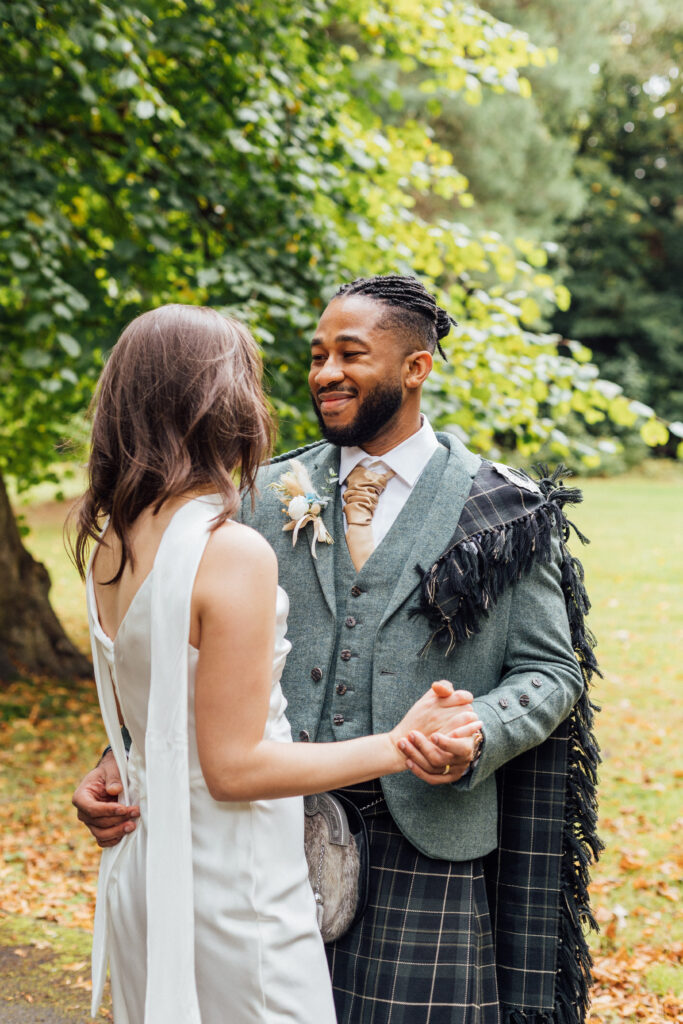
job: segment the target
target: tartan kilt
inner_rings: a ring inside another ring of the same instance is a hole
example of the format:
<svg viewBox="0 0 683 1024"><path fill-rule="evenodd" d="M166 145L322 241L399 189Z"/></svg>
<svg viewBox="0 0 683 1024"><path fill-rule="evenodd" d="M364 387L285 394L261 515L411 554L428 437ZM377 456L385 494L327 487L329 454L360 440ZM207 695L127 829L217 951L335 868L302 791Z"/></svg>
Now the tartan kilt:
<svg viewBox="0 0 683 1024"><path fill-rule="evenodd" d="M429 858L412 846L401 833L389 814L378 779L342 790L364 812L370 844L370 880L368 908L359 923L336 942L326 946L339 1024L500 1024L494 948L482 859L457 863Z"/></svg>

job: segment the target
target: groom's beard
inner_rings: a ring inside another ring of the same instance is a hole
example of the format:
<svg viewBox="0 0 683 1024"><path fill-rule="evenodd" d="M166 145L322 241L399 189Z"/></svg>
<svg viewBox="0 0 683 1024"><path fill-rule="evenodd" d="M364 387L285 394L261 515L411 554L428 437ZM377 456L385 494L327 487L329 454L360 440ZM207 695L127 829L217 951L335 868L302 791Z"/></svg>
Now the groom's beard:
<svg viewBox="0 0 683 1024"><path fill-rule="evenodd" d="M341 446L355 446L362 447L373 440L382 429L395 415L402 405L403 397L400 383L380 383L373 388L359 405L357 413L353 421L345 426L337 428L325 424L312 391L311 398L323 437L331 444Z"/></svg>

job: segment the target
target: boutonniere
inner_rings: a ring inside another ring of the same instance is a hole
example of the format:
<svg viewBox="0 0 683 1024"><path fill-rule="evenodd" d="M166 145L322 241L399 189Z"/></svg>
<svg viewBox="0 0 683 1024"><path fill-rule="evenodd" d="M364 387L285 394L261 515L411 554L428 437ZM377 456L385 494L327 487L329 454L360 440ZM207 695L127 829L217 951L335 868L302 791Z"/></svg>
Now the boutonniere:
<svg viewBox="0 0 683 1024"><path fill-rule="evenodd" d="M332 544L333 540L321 518L323 510L329 501L329 497L323 497L314 490L312 482L306 468L297 460L291 460L291 469L270 486L279 493L283 503L283 512L289 519L283 527L283 531L293 531L293 547L296 544L300 530L309 523L313 523L313 531L311 541L311 554L316 558L316 541Z"/></svg>

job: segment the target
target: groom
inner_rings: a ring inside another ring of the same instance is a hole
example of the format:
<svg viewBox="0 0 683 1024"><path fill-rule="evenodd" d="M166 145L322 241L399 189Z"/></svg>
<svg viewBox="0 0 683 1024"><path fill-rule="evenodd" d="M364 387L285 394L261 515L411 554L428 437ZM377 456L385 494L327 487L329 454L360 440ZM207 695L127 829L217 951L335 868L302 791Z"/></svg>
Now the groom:
<svg viewBox="0 0 683 1024"><path fill-rule="evenodd" d="M325 441L276 459L261 473L255 511L245 502L242 518L266 536L278 555L280 581L290 599L288 635L293 645L282 678L294 740L331 742L390 729L435 679L446 678L474 695L473 708L483 723L483 741L442 739L438 747L416 736L422 768L346 790L366 815L371 844L371 886L368 910L356 926L327 950L341 1024L484 1024L582 1021L585 1012L589 959L578 918L587 914L585 865L596 848L592 786L597 757L585 684L595 664L582 619L586 596L568 553L561 504L575 493L538 487L522 474L470 454L451 434L435 435L420 409L421 389L432 367L432 354L452 325L449 316L416 279L392 275L355 281L339 290L322 315L311 344L310 390ZM125 810L102 799L115 767L107 757L81 784L73 800L101 845L109 845L135 826ZM302 526L295 544L276 488L295 458L307 469L314 491L308 502L335 542L311 548L315 522Z"/></svg>

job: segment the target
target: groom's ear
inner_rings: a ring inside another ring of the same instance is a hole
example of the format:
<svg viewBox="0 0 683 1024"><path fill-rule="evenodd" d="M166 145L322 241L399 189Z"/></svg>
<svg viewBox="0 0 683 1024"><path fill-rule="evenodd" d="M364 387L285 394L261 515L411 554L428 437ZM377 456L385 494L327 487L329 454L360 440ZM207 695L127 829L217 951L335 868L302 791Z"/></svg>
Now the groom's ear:
<svg viewBox="0 0 683 1024"><path fill-rule="evenodd" d="M404 360L403 369L403 379L405 387L410 390L415 390L421 387L431 371L433 366L433 356L428 350L420 350L409 353Z"/></svg>

